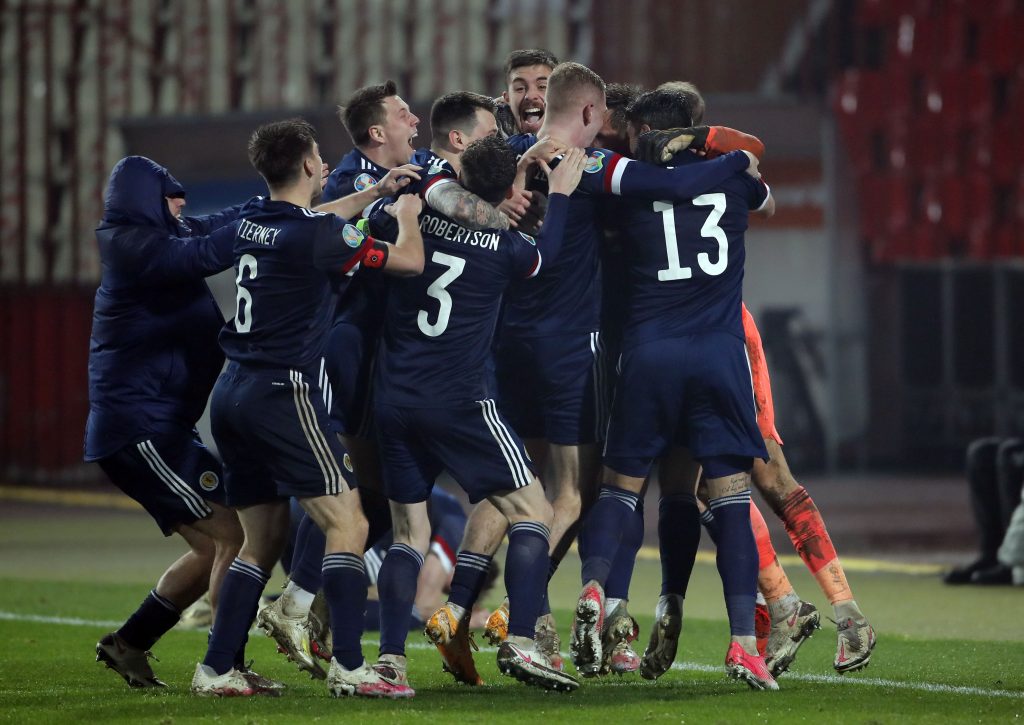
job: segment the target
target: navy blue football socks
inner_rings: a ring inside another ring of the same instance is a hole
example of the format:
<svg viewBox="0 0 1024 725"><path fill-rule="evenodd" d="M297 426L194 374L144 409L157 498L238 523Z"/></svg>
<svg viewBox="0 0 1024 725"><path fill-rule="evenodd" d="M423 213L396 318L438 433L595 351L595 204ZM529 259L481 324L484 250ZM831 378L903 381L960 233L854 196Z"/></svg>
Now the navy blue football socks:
<svg viewBox="0 0 1024 725"><path fill-rule="evenodd" d="M509 530L505 572L505 584L509 599L509 635L533 638L536 621L540 613L542 597L546 591L549 565L549 530L545 525L534 521L524 521L512 524Z"/></svg>
<svg viewBox="0 0 1024 725"><path fill-rule="evenodd" d="M601 487L597 500L588 514L583 527L586 536L588 553L582 564L582 580L583 584L593 580L604 586L607 580L610 569L618 551L624 528L628 519L636 510L639 500L638 494L617 487L605 485Z"/></svg>
<svg viewBox="0 0 1024 725"><path fill-rule="evenodd" d="M352 553L344 552L327 554L323 558L323 590L329 607L333 640L333 656L341 666L348 670L357 669L364 661L361 649L361 638L365 613L367 593L366 571L362 557Z"/></svg>
<svg viewBox="0 0 1024 725"><path fill-rule="evenodd" d="M491 556L467 551L460 551L457 556L448 601L460 607L469 612L477 600L486 581L492 558Z"/></svg>
<svg viewBox="0 0 1024 725"><path fill-rule="evenodd" d="M700 539L700 521L696 499L693 494L681 493L661 497L659 504L659 519L658 523L659 543L662 572L662 595L675 594L685 597Z"/></svg>
<svg viewBox="0 0 1024 725"><path fill-rule="evenodd" d="M292 562L290 578L296 585L309 592L316 593L322 588L322 566L326 543L326 536L307 513L303 517L299 524L296 537L295 552Z"/></svg>
<svg viewBox="0 0 1024 725"><path fill-rule="evenodd" d="M644 514L643 501L639 500L637 506L632 515L626 518L618 550L613 560L604 586L606 598L629 599L629 589L637 555L643 543L644 533Z"/></svg>
<svg viewBox="0 0 1024 725"><path fill-rule="evenodd" d="M700 514L700 522L707 531L713 542L717 546L719 539L719 525L710 509L707 509Z"/></svg>
<svg viewBox="0 0 1024 725"><path fill-rule="evenodd" d="M232 563L222 583L215 622L210 636L208 649L203 662L218 674L224 674L236 665L238 653L242 651L258 605L259 598L269 578L269 573L255 564L236 558Z"/></svg>
<svg viewBox="0 0 1024 725"><path fill-rule="evenodd" d="M755 540L750 522L750 489L738 493L710 500L709 507L718 526L717 555L716 561L722 582L731 634L735 636L754 636L754 607L759 560Z"/></svg>
<svg viewBox="0 0 1024 725"><path fill-rule="evenodd" d="M405 655L405 645L409 627L410 613L414 606L418 577L424 560L422 555L412 547L401 543L396 543L391 545L381 567L378 577L377 586L380 603L380 654Z"/></svg>
<svg viewBox="0 0 1024 725"><path fill-rule="evenodd" d="M151 649L156 642L179 621L181 612L172 602L158 594L154 588L134 612L116 633L120 637L128 644L138 649L147 650Z"/></svg>

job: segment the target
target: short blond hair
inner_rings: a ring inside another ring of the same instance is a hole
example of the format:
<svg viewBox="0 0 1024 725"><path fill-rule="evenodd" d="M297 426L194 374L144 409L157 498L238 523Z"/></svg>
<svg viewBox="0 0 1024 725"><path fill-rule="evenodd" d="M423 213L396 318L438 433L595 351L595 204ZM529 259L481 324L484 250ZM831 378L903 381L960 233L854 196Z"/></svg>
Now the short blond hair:
<svg viewBox="0 0 1024 725"><path fill-rule="evenodd" d="M575 108L579 103L582 97L589 93L598 93L604 97L606 90L606 85L599 75L584 65L573 62L564 62L556 66L549 77L546 95L546 113L555 116Z"/></svg>

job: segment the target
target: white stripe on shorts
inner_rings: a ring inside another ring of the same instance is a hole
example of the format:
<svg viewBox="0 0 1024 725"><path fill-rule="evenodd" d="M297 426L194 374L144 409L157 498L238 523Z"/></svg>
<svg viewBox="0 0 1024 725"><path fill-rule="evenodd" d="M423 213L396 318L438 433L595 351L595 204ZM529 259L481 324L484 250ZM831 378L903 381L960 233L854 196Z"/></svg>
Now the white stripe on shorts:
<svg viewBox="0 0 1024 725"><path fill-rule="evenodd" d="M293 387L293 396L300 425L312 452L324 476L325 484L325 493L329 495L340 493L342 477L341 470L317 422L315 411L309 398L309 387L302 377L302 372L290 370L289 374Z"/></svg>
<svg viewBox="0 0 1024 725"><path fill-rule="evenodd" d="M151 469L169 489L183 501L191 513L201 519L209 515L213 511L198 493L186 484L161 457L149 439L136 444L139 451Z"/></svg>
<svg viewBox="0 0 1024 725"><path fill-rule="evenodd" d="M481 407L484 419L501 452L509 466L516 488L524 487L530 484L532 480L532 475L527 465L507 428L499 417L494 399L486 399L478 402Z"/></svg>

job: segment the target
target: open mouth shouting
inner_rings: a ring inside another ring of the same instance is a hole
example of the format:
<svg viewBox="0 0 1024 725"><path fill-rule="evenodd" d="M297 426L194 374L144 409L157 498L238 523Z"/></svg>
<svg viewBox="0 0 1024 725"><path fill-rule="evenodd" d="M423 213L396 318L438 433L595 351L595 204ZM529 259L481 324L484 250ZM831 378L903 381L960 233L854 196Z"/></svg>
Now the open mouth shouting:
<svg viewBox="0 0 1024 725"><path fill-rule="evenodd" d="M520 110L520 127L522 132L535 134L540 130L545 112L543 103L530 102L523 105Z"/></svg>

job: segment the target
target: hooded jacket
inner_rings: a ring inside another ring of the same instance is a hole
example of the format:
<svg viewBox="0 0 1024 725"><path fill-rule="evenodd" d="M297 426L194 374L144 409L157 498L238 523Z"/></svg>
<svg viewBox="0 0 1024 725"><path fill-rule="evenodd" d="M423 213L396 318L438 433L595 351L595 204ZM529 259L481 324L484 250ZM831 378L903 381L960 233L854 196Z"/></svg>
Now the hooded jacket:
<svg viewBox="0 0 1024 725"><path fill-rule="evenodd" d="M242 204L205 217L184 217L179 221L170 213L165 197L185 193L181 184L162 166L145 157L133 156L122 159L113 169L106 192L103 219L96 232L101 262L101 280L95 299L88 369L90 408L85 437L84 454L86 462L104 458L127 446L164 432L191 431L201 415L224 359L216 339L224 320L204 279L233 265L234 223Z"/></svg>

